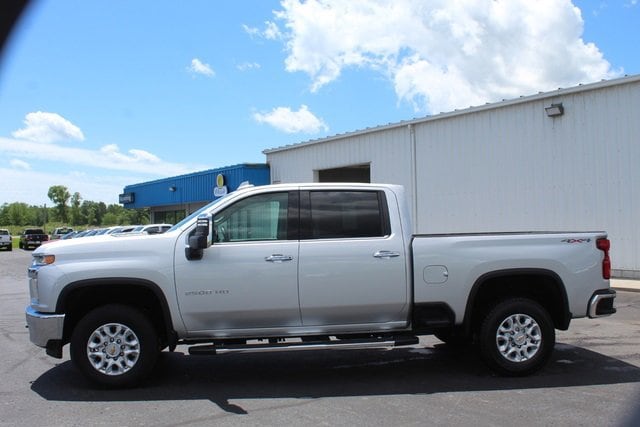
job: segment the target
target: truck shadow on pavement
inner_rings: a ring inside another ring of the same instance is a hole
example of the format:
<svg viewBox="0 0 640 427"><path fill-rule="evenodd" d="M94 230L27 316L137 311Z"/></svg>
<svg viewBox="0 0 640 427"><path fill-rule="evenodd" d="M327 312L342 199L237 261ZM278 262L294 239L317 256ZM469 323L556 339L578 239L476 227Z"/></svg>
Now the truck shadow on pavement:
<svg viewBox="0 0 640 427"><path fill-rule="evenodd" d="M310 398L410 394L432 394L436 393L566 387L640 382L640 368L617 359L578 347L559 343L548 366L535 375L521 378L500 377L491 373L472 350L456 350L440 344L423 348L384 350L318 351L314 352L243 354L212 356L188 356L179 352L172 353L164 352L151 379L138 388L122 390L101 389L86 381L68 360L44 373L32 383L31 389L47 400L101 402L170 400L209 400L229 413L246 414L246 410L229 402L235 399L285 398Z"/></svg>

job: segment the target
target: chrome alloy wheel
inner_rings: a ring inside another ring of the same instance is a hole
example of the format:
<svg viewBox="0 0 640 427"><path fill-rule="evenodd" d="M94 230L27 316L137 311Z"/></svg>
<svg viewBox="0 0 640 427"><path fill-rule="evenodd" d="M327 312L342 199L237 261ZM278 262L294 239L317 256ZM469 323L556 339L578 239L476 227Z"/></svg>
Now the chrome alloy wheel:
<svg viewBox="0 0 640 427"><path fill-rule="evenodd" d="M87 356L91 365L100 373L111 376L116 376L124 374L134 367L140 356L140 342L134 331L125 325L117 323L108 323L97 328L90 336L87 343Z"/></svg>
<svg viewBox="0 0 640 427"><path fill-rule="evenodd" d="M541 329L535 319L528 315L524 314L512 314L503 320L498 327L496 334L496 343L499 353L506 359L512 362L523 362L528 360L535 356L542 344L542 338Z"/></svg>

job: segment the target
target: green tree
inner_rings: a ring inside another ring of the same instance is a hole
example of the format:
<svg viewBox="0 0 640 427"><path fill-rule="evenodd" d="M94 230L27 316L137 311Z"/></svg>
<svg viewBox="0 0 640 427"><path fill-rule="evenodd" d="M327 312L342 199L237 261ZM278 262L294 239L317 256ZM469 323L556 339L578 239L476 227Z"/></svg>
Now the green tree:
<svg viewBox="0 0 640 427"><path fill-rule="evenodd" d="M23 203L16 202L9 205L8 212L10 224L21 226L27 225L31 222L28 213L28 208L27 204Z"/></svg>
<svg viewBox="0 0 640 427"><path fill-rule="evenodd" d="M80 193L76 192L71 196L71 201L70 218L71 224L75 226L82 224L82 217L80 208L81 204L82 197L81 197Z"/></svg>
<svg viewBox="0 0 640 427"><path fill-rule="evenodd" d="M107 212L103 217L102 225L106 226L110 226L120 224L119 219L120 219L118 215L111 212Z"/></svg>
<svg viewBox="0 0 640 427"><path fill-rule="evenodd" d="M83 221L83 223L89 226L95 226L100 224L97 221L97 210L98 210L96 202L90 201L85 200L81 205L80 209Z"/></svg>
<svg viewBox="0 0 640 427"><path fill-rule="evenodd" d="M8 203L4 203L0 208L0 225L6 226L11 225L12 225L9 218L8 209Z"/></svg>
<svg viewBox="0 0 640 427"><path fill-rule="evenodd" d="M71 196L66 186L59 185L55 185L50 187L48 191L48 196L51 201L56 205L56 211L58 220L66 223L68 220L68 216L67 214L68 208L67 204Z"/></svg>

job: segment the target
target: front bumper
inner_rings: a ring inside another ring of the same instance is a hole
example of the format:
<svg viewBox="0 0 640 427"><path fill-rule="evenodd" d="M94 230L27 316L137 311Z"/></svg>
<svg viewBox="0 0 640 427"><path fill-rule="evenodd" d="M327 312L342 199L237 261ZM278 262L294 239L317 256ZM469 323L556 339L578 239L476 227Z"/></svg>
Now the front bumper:
<svg viewBox="0 0 640 427"><path fill-rule="evenodd" d="M616 291L612 289L598 290L593 294L589 302L588 309L588 316L591 318L604 317L616 313L617 310L614 305L614 301L616 297Z"/></svg>
<svg viewBox="0 0 640 427"><path fill-rule="evenodd" d="M56 345L62 341L65 315L61 314L42 313L35 310L29 305L25 310L27 325L29 331L30 341L37 346L47 348Z"/></svg>

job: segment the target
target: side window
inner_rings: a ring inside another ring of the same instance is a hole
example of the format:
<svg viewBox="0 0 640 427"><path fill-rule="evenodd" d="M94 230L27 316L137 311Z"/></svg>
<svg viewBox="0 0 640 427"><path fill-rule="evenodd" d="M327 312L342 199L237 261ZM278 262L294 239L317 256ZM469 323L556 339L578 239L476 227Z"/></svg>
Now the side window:
<svg viewBox="0 0 640 427"><path fill-rule="evenodd" d="M381 237L387 235L389 227L383 193L375 191L311 191L309 195L310 199L310 226L308 239L334 238Z"/></svg>
<svg viewBox="0 0 640 427"><path fill-rule="evenodd" d="M287 240L287 224L288 192L255 195L239 201L216 214L214 220L215 242L232 242L274 240Z"/></svg>

